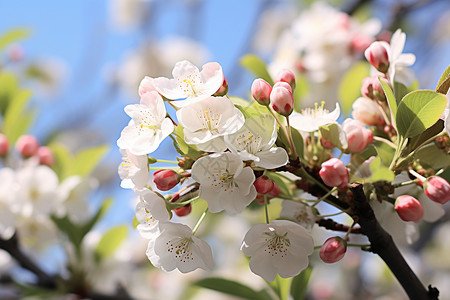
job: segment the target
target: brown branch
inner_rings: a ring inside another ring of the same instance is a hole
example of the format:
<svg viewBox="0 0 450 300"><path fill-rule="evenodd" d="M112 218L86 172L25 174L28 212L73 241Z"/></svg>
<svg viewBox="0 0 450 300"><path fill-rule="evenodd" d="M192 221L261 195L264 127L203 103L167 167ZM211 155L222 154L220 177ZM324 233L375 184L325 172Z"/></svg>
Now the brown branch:
<svg viewBox="0 0 450 300"><path fill-rule="evenodd" d="M349 231L350 227L342 224L338 223L331 219L327 219L323 218L316 221L317 225L326 229L334 231L347 232ZM356 234L362 234L362 231L360 227L352 228L351 229L351 233Z"/></svg>

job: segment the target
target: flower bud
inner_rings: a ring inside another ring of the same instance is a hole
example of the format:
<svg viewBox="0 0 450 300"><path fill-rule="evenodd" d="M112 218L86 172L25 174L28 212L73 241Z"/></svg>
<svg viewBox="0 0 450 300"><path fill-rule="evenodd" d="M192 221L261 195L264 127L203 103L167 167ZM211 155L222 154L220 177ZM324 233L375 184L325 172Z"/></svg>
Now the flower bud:
<svg viewBox="0 0 450 300"><path fill-rule="evenodd" d="M3 157L7 155L9 150L9 142L7 136L1 133L0 134L0 156Z"/></svg>
<svg viewBox="0 0 450 300"><path fill-rule="evenodd" d="M364 97L360 97L354 102L352 106L353 109L352 113L352 117L360 121L366 125L371 126L384 126L385 122L381 111L378 105L374 101Z"/></svg>
<svg viewBox="0 0 450 300"><path fill-rule="evenodd" d="M419 222L422 218L424 214L423 208L419 201L413 197L408 195L402 195L397 198L395 202L395 209L402 220L405 221Z"/></svg>
<svg viewBox="0 0 450 300"><path fill-rule="evenodd" d="M322 146L327 149L331 149L335 148L335 145L332 144L332 142L327 140L322 137L321 137L320 141Z"/></svg>
<svg viewBox="0 0 450 300"><path fill-rule="evenodd" d="M24 158L28 158L36 154L40 146L39 142L38 141L34 136L28 135L24 135L20 137L16 143L16 149Z"/></svg>
<svg viewBox="0 0 450 300"><path fill-rule="evenodd" d="M347 137L348 146L347 148L350 153L358 153L364 150L367 146L373 142L373 133L369 129L365 128L363 124L359 120L347 119L343 122L342 127Z"/></svg>
<svg viewBox="0 0 450 300"><path fill-rule="evenodd" d="M259 78L255 80L254 81L251 88L252 95L253 97L259 104L267 106L270 104L270 95L272 91L272 89L271 85L261 78Z"/></svg>
<svg viewBox="0 0 450 300"><path fill-rule="evenodd" d="M322 246L320 250L319 255L323 262L328 263L334 263L342 259L344 256L346 252L347 246L347 242L343 239L339 237L331 237L326 240Z"/></svg>
<svg viewBox="0 0 450 300"><path fill-rule="evenodd" d="M190 203L186 205L178 208L173 209L174 213L178 216L180 217L188 215L191 212L192 208L191 204Z"/></svg>
<svg viewBox="0 0 450 300"><path fill-rule="evenodd" d="M292 93L293 92L292 88L288 83L280 81L281 82L276 82L273 87L274 88L279 87L283 87L287 89Z"/></svg>
<svg viewBox="0 0 450 300"><path fill-rule="evenodd" d="M443 178L438 176L434 176L425 181L423 185L423 186L425 190L425 194L433 201L442 204L444 204L450 201L450 184Z"/></svg>
<svg viewBox="0 0 450 300"><path fill-rule="evenodd" d="M222 86L212 95L215 96L225 96L228 92L229 87L227 81L224 76Z"/></svg>
<svg viewBox="0 0 450 300"><path fill-rule="evenodd" d="M50 167L54 165L55 159L54 155L51 149L47 147L43 146L39 148L37 152L37 156L39 159L39 163L43 165L46 165Z"/></svg>
<svg viewBox="0 0 450 300"><path fill-rule="evenodd" d="M268 193L270 196L275 197L279 196L280 192L279 186L274 182L273 181L273 186L272 190Z"/></svg>
<svg viewBox="0 0 450 300"><path fill-rule="evenodd" d="M371 77L364 78L362 82L361 93L364 97L374 100L378 100L382 102L387 100L384 91L380 82L377 75L375 75ZM386 79L382 78L386 83L388 83Z"/></svg>
<svg viewBox="0 0 450 300"><path fill-rule="evenodd" d="M258 177L253 184L254 184L255 187L257 192L261 194L266 194L270 192L273 188L274 187L274 183L268 176L264 175L259 177Z"/></svg>
<svg viewBox="0 0 450 300"><path fill-rule="evenodd" d="M359 54L362 54L371 44L374 40L372 37L365 35L361 34L357 34L352 38L351 43L351 49L355 52Z"/></svg>
<svg viewBox="0 0 450 300"><path fill-rule="evenodd" d="M283 86L277 86L272 89L272 91L270 95L270 102L272 107L277 113L282 115L285 116L289 116L292 112L293 111L294 99L291 91L285 87Z"/></svg>
<svg viewBox="0 0 450 300"><path fill-rule="evenodd" d="M341 188L347 186L349 179L349 173L347 169L342 161L336 158L332 158L322 163L319 174L325 184L329 186L335 187L339 187Z"/></svg>
<svg viewBox="0 0 450 300"><path fill-rule="evenodd" d="M177 185L180 180L180 175L174 171L169 169L162 169L164 170L159 170L154 173L153 176L153 180L159 190L163 191L167 191L171 189Z"/></svg>
<svg viewBox="0 0 450 300"><path fill-rule="evenodd" d="M387 49L388 49L388 45L386 42L382 42L377 41L373 43L365 50L364 54L366 58L369 62L373 66L380 72L382 73L386 73L388 71L389 67L389 57Z"/></svg>
<svg viewBox="0 0 450 300"><path fill-rule="evenodd" d="M285 82L289 84L292 90L294 90L296 86L295 76L293 72L291 70L287 69L283 69L279 71L276 77L276 82Z"/></svg>

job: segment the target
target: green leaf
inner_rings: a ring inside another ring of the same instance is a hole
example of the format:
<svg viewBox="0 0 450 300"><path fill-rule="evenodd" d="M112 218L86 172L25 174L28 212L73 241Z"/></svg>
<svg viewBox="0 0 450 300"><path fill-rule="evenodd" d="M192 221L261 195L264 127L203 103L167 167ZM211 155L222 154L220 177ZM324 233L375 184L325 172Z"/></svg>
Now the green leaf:
<svg viewBox="0 0 450 300"><path fill-rule="evenodd" d="M292 191L293 191L291 182L290 182L275 172L265 172L266 175L276 183L280 190L281 194L293 197L293 195Z"/></svg>
<svg viewBox="0 0 450 300"><path fill-rule="evenodd" d="M393 92L388 83L381 79L380 75L378 78L378 79L380 82L384 91L390 108L392 113L392 114L394 121L397 113L397 102Z"/></svg>
<svg viewBox="0 0 450 300"><path fill-rule="evenodd" d="M334 146L341 150L342 150L347 147L347 145L343 145L339 137L340 137L340 133L338 125L336 123L333 123L325 125L319 127L319 130L321 135L326 141L330 141Z"/></svg>
<svg viewBox="0 0 450 300"><path fill-rule="evenodd" d="M300 158L304 158L304 143L303 138L299 131L291 127L291 133L295 149L296 149L297 154Z"/></svg>
<svg viewBox="0 0 450 300"><path fill-rule="evenodd" d="M373 144L374 145L378 155L381 159L383 165L388 166L389 166L393 158L395 153L395 149L390 146L382 141L375 140L374 139Z"/></svg>
<svg viewBox="0 0 450 300"><path fill-rule="evenodd" d="M187 144L184 139L183 127L181 125L177 125L175 130L174 132L179 148L180 149L182 153L179 153L182 155L193 159L198 158L201 154L202 156L203 152L198 150L198 149L195 145L191 144Z"/></svg>
<svg viewBox="0 0 450 300"><path fill-rule="evenodd" d="M30 30L26 28L16 28L18 29L13 29L8 31L0 36L0 52L9 44L21 39L28 37L30 34Z"/></svg>
<svg viewBox="0 0 450 300"><path fill-rule="evenodd" d="M82 236L83 237L89 232L92 230L92 229L97 223L105 214L108 211L112 204L113 200L111 197L108 197L103 200L102 204L94 216L87 222L81 226L81 230Z"/></svg>
<svg viewBox="0 0 450 300"><path fill-rule="evenodd" d="M280 300L288 300L289 296L290 284L292 279L290 278L284 278L280 277L277 273L275 280L272 282L266 281L266 282L278 296Z"/></svg>
<svg viewBox="0 0 450 300"><path fill-rule="evenodd" d="M307 267L309 268L304 269L301 273L293 278L291 284L291 288L290 293L293 299L294 300L304 300L306 297L307 288L312 272L312 267Z"/></svg>
<svg viewBox="0 0 450 300"><path fill-rule="evenodd" d="M436 87L436 91L438 90L440 86L450 75L450 64L445 70L441 76L438 82Z"/></svg>
<svg viewBox="0 0 450 300"><path fill-rule="evenodd" d="M2 132L7 136L11 143L15 143L19 136L20 136L26 132L33 118L34 114L30 113L26 113L26 109L31 96L31 92L27 90L18 90L14 95L5 113Z"/></svg>
<svg viewBox="0 0 450 300"><path fill-rule="evenodd" d="M370 64L366 62L358 62L351 67L344 75L340 83L338 93L343 113L349 114L351 110L353 102L359 97L361 96L361 81L366 77L370 76Z"/></svg>
<svg viewBox="0 0 450 300"><path fill-rule="evenodd" d="M439 93L446 95L450 87L450 76L449 76L442 82L436 90Z"/></svg>
<svg viewBox="0 0 450 300"><path fill-rule="evenodd" d="M58 175L61 180L69 176L66 173L72 163L73 159L73 156L65 145L58 143L52 143L47 146L52 150L55 158L55 164L54 162L53 168Z"/></svg>
<svg viewBox="0 0 450 300"><path fill-rule="evenodd" d="M95 255L98 260L105 258L113 254L117 250L120 245L126 238L128 234L128 226L124 225L114 227L105 233L100 240L95 250Z"/></svg>
<svg viewBox="0 0 450 300"><path fill-rule="evenodd" d="M407 145L402 153L402 157L407 155L417 148L417 147L431 138L437 135L443 131L444 127L444 121L440 119L436 122L436 123L420 134L409 138L408 141Z"/></svg>
<svg viewBox="0 0 450 300"><path fill-rule="evenodd" d="M395 176L393 172L387 167L383 166L382 162L380 157L375 157L375 158L370 165L370 168L372 175L369 179L365 180L367 182L373 182L381 180L392 181L393 181Z"/></svg>
<svg viewBox="0 0 450 300"><path fill-rule="evenodd" d="M439 119L443 112L447 103L446 96L430 90L417 90L406 95L399 104L396 119L397 130L400 136L407 138L421 133L434 124Z"/></svg>
<svg viewBox="0 0 450 300"><path fill-rule="evenodd" d="M419 160L420 164L425 167L429 167L435 169L446 168L450 166L450 155L443 150L438 148L433 143L420 149L415 153L414 158Z"/></svg>
<svg viewBox="0 0 450 300"><path fill-rule="evenodd" d="M226 294L250 300L272 300L269 294L264 290L260 291L256 291L249 287L238 282L222 278L208 278L197 281L194 285L209 289Z"/></svg>
<svg viewBox="0 0 450 300"><path fill-rule="evenodd" d="M19 86L17 78L14 74L5 72L0 72L0 111L2 116L4 116L8 106L12 100L13 97L16 93L19 88Z"/></svg>
<svg viewBox="0 0 450 300"><path fill-rule="evenodd" d="M74 175L86 176L90 174L100 162L106 154L110 148L106 145L102 145L95 147L89 148L81 151L76 155L72 164L69 174Z"/></svg>
<svg viewBox="0 0 450 300"><path fill-rule="evenodd" d="M240 64L245 68L255 75L257 78L261 78L268 82L269 84L273 86L274 82L269 73L267 69L266 64L261 58L256 55L252 54L247 54L240 59Z"/></svg>
<svg viewBox="0 0 450 300"><path fill-rule="evenodd" d="M397 106L403 98L408 92L408 88L404 85L403 84L398 82L394 82L394 95L397 102Z"/></svg>

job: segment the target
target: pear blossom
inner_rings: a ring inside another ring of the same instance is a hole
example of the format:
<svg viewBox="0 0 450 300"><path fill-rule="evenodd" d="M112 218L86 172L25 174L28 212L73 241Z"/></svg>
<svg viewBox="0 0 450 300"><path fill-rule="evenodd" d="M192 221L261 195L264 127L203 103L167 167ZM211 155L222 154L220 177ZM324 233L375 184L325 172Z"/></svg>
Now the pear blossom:
<svg viewBox="0 0 450 300"><path fill-rule="evenodd" d="M173 79L169 79L164 77L160 77L153 79L153 84L159 93L165 97L172 100L187 99L174 102L177 107L183 107L211 96L218 91L224 82L224 78L222 68L217 62L211 62L203 65L201 72L197 67L187 60L183 60L175 64L175 66L172 72Z"/></svg>
<svg viewBox="0 0 450 300"><path fill-rule="evenodd" d="M280 217L284 219L288 219L302 226L310 231L315 223L316 218L312 208L309 206L301 202L289 200L282 200L282 208L280 213Z"/></svg>
<svg viewBox="0 0 450 300"><path fill-rule="evenodd" d="M241 248L245 255L250 257L249 265L252 272L260 276L268 281L273 281L277 274L284 278L292 277L298 275L302 270L308 266L308 256L314 251L314 245L312 237L305 228L293 222L286 220L273 220L270 224L262 223L253 226L246 234L242 243Z"/></svg>
<svg viewBox="0 0 450 300"><path fill-rule="evenodd" d="M15 193L17 192L18 188L15 177L15 173L12 169L8 168L2 168L0 171L0 238L7 240L12 237L15 231L16 217L16 213L19 208L15 200Z"/></svg>
<svg viewBox="0 0 450 300"><path fill-rule="evenodd" d="M118 172L121 179L122 180L120 186L126 189L139 189L143 188L148 182L150 178L149 176L148 163L148 155L136 155L132 154L129 150L119 149L122 155L122 161L118 168Z"/></svg>
<svg viewBox="0 0 450 300"><path fill-rule="evenodd" d="M191 228L184 224L172 223L168 222L161 225L161 231L156 238L151 239L148 244L147 255L149 260L155 267L160 268L165 271L171 271L177 268L181 273L187 273L199 268L206 270L210 270L213 266L213 261L211 248L207 243L193 235Z"/></svg>
<svg viewBox="0 0 450 300"><path fill-rule="evenodd" d="M336 103L336 108L331 112L324 108L324 101L319 108L316 102L314 109L309 108L302 110L302 113L293 112L290 116L290 122L291 126L298 130L305 132L311 132L319 130L319 126L327 125L336 122L340 114L340 108L338 103Z"/></svg>
<svg viewBox="0 0 450 300"><path fill-rule="evenodd" d="M183 132L185 141L190 144L202 144L221 137L225 135L234 133L241 128L245 121L243 114L239 111L227 97L209 97L191 104L177 111L177 117L180 125L184 128ZM219 139L218 143L223 146L222 141Z"/></svg>
<svg viewBox="0 0 450 300"><path fill-rule="evenodd" d="M277 138L277 129L275 120L272 116L267 115L251 117L246 119L243 127L233 134L228 135L223 138L231 151L239 156L243 161L250 160L254 161L255 165L263 168L270 169L276 168L284 165L288 162L289 158L285 150L280 147L273 147Z"/></svg>
<svg viewBox="0 0 450 300"><path fill-rule="evenodd" d="M250 204L255 198L257 194L256 190L253 184L255 177L252 169L249 166L244 168L241 159L237 155L227 152L225 153L215 153L198 159L192 166L192 178L200 184L199 193L199 197L207 201L209 210L214 213L224 210L230 214L236 214L244 210L246 206Z"/></svg>
<svg viewBox="0 0 450 300"><path fill-rule="evenodd" d="M140 200L137 204L135 210L137 222L141 223L137 225L137 229L142 237L148 239L152 239L159 231L159 223L169 222L170 218L169 212L167 211L166 206L164 200L159 196L153 192L149 190L144 190L139 193Z"/></svg>
<svg viewBox="0 0 450 300"><path fill-rule="evenodd" d="M143 155L151 153L155 151L164 138L168 136L173 130L174 126L170 119L166 117L166 112L162 98L157 92L147 92L142 95L140 104L129 105L125 107L125 111L132 119L129 123L123 130L120 137L117 142L119 148L128 150L135 155Z"/></svg>

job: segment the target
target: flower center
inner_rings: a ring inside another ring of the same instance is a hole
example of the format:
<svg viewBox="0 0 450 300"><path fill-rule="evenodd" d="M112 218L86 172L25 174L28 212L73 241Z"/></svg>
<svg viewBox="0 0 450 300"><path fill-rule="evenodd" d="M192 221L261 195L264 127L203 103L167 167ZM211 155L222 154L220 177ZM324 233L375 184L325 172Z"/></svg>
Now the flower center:
<svg viewBox="0 0 450 300"><path fill-rule="evenodd" d="M219 132L218 128L222 117L222 113L219 112L214 109L207 109L201 111L197 113L197 117L201 120L203 127L200 131L210 131L212 135L220 133Z"/></svg>
<svg viewBox="0 0 450 300"><path fill-rule="evenodd" d="M154 115L153 114L149 109L143 109L139 111L139 114L134 118L140 134L147 133L155 134L155 130L160 128L160 126L158 126L158 122Z"/></svg>
<svg viewBox="0 0 450 300"><path fill-rule="evenodd" d="M170 253L174 255L175 259L179 260L181 262L186 262L194 260L193 254L191 250L190 249L190 245L192 241L192 239L191 238L179 237L166 242L167 250Z"/></svg>
<svg viewBox="0 0 450 300"><path fill-rule="evenodd" d="M302 112L303 115L311 117L315 119L320 118L329 113L329 111L325 109L324 108L325 101L322 101L320 107L316 101L314 109L310 108L303 109Z"/></svg>
<svg viewBox="0 0 450 300"><path fill-rule="evenodd" d="M250 131L238 135L236 139L236 143L238 148L237 150L243 151L244 150L251 154L255 154L259 151L262 141L262 136L258 134L255 134Z"/></svg>
<svg viewBox="0 0 450 300"><path fill-rule="evenodd" d="M287 253L288 249L290 245L290 240L286 237L288 233L289 232L287 232L282 235L280 235L273 231L270 232L266 232L264 233L268 236L265 238L266 246L264 250L264 251L269 253L272 256L278 256L285 257Z"/></svg>
<svg viewBox="0 0 450 300"><path fill-rule="evenodd" d="M182 91L185 95L187 97L196 97L199 95L198 86L199 85L203 83L199 74L196 74L192 73L178 79L178 86Z"/></svg>

